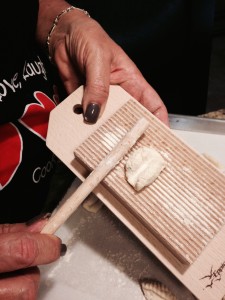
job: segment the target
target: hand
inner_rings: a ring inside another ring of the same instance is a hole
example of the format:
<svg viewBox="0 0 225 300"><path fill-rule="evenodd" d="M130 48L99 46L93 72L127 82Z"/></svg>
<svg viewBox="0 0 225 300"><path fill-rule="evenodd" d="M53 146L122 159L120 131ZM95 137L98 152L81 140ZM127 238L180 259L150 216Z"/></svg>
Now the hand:
<svg viewBox="0 0 225 300"><path fill-rule="evenodd" d="M109 85L119 85L141 103L164 123L168 125L168 114L165 106L156 91L150 86L132 60L126 54L119 45L114 42L103 29L98 22L84 14L81 10L75 9L63 15L60 19L51 36L49 50L51 57L57 68L66 89L69 94L79 87L82 83L85 85L83 101L83 110L85 111L86 121L93 123L97 120L98 114L98 108L100 108L100 116L103 111L109 92ZM88 104L98 104L94 106L95 110L91 112L88 108Z"/></svg>
<svg viewBox="0 0 225 300"><path fill-rule="evenodd" d="M60 257L61 241L56 236L43 234L38 233L45 224L45 219L30 226L26 226L25 224L4 225L0 225L0 299L8 300L21 299L36 299L39 284L40 274L37 265L46 264L54 261Z"/></svg>

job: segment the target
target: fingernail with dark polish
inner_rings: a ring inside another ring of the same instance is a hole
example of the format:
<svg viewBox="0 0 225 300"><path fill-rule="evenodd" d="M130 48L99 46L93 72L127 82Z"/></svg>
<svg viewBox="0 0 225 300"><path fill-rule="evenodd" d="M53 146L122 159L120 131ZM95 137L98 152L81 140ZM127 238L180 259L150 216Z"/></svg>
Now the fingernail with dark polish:
<svg viewBox="0 0 225 300"><path fill-rule="evenodd" d="M89 103L86 110L84 115L84 119L87 123L91 123L92 124L96 123L99 116L100 110L100 105L96 103Z"/></svg>
<svg viewBox="0 0 225 300"><path fill-rule="evenodd" d="M67 251L67 247L66 244L61 244L61 248L60 255L63 256L65 255Z"/></svg>

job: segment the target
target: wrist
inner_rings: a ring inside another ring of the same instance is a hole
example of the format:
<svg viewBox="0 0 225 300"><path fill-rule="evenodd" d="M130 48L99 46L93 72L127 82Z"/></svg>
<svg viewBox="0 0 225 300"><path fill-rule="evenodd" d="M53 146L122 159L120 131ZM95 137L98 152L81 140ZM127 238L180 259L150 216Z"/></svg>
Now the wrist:
<svg viewBox="0 0 225 300"><path fill-rule="evenodd" d="M70 6L65 9L62 10L55 18L52 24L52 26L48 33L46 40L46 46L50 62L52 60L50 46L52 35L58 24L63 16L70 12L74 10L81 12L89 17L90 17L89 13L85 10L77 7L71 6Z"/></svg>
<svg viewBox="0 0 225 300"><path fill-rule="evenodd" d="M74 16L75 13L77 18L85 15L90 17L89 13L85 10L77 7L72 6L67 2L63 0L39 0L39 10L37 28L36 34L38 43L45 49L48 54L50 61L51 59L51 49L50 44L53 36L55 33L57 27L58 30L58 23L61 23L62 18L63 20L65 17L67 22L63 22L63 25L72 23L69 17L66 18L67 13ZM65 35L65 30L61 31L61 36Z"/></svg>
<svg viewBox="0 0 225 300"><path fill-rule="evenodd" d="M55 18L59 13L61 11L65 9L70 6L66 1L62 0L58 0L54 1L50 0L39 0L39 9L37 26L36 35L37 40L39 44L43 47L45 47L47 37Z"/></svg>

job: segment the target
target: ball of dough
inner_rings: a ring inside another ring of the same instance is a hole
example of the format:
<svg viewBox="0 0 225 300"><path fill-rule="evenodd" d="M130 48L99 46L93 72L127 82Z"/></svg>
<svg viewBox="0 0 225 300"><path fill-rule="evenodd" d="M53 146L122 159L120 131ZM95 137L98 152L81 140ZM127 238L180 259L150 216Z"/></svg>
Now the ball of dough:
<svg viewBox="0 0 225 300"><path fill-rule="evenodd" d="M149 147L140 147L129 155L128 159L125 165L125 172L126 178L129 184L133 186L135 190L139 191L145 187L149 185L159 176L160 172L164 169L166 165L165 161L161 155L156 149Z"/></svg>

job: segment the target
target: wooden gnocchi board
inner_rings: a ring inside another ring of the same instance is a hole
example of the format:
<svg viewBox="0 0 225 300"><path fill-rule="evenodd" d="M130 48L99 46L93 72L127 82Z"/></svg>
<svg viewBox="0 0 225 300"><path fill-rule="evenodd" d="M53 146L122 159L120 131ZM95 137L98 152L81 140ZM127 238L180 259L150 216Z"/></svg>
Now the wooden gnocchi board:
<svg viewBox="0 0 225 300"><path fill-rule="evenodd" d="M198 299L221 299L225 292L225 280L222 275L225 270L225 176L206 159L185 143L119 86L111 86L109 98L103 115L96 124L92 125L83 123L83 115L75 113L75 108L81 104L83 92L82 86L66 99L51 112L47 140L47 146L83 181L87 176L112 149L142 115L149 121L149 127L145 133L128 153L106 177L94 192L108 207L165 265ZM140 192L136 192L126 181L124 173L124 165L130 152L143 145L153 147L161 153L166 162L166 167L154 183Z"/></svg>

